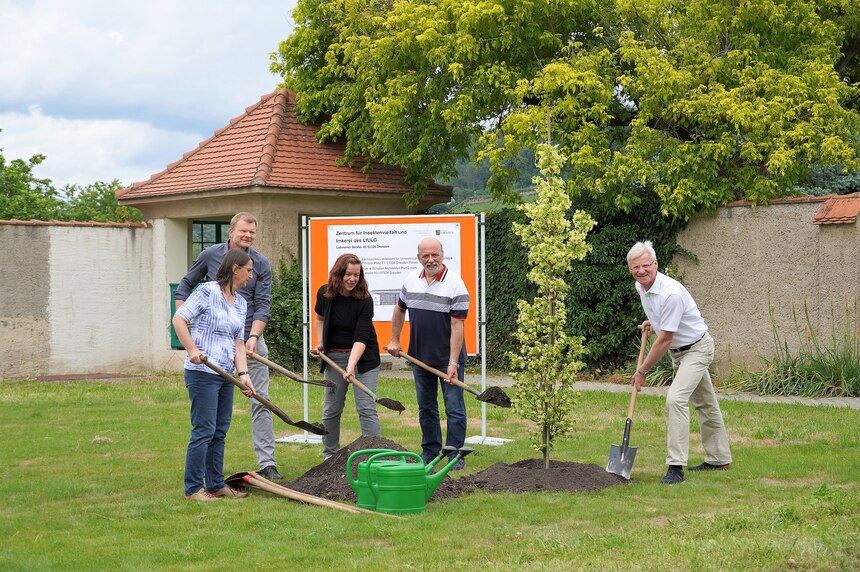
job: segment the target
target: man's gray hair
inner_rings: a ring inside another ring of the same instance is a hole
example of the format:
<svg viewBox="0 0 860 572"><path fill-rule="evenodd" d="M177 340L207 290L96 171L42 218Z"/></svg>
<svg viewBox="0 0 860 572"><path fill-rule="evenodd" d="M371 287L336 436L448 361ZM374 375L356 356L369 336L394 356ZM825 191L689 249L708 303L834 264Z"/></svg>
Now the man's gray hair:
<svg viewBox="0 0 860 572"><path fill-rule="evenodd" d="M648 254L652 262L657 260L656 254L651 241L641 241L635 243L628 252L626 258L628 264L633 260L639 258L645 254Z"/></svg>
<svg viewBox="0 0 860 572"><path fill-rule="evenodd" d="M444 254L444 249L442 244L440 240L439 240L434 237L429 237L429 236L421 239L418 244L418 250L420 253L421 246L426 243L431 243L439 247L440 251Z"/></svg>

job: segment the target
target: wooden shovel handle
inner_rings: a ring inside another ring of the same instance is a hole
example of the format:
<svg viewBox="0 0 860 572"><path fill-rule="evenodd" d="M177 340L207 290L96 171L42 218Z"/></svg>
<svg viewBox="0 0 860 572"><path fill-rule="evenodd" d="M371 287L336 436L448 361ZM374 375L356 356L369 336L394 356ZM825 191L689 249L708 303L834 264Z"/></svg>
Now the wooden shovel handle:
<svg viewBox="0 0 860 572"><path fill-rule="evenodd" d="M248 357L263 364L296 381L305 382L305 380L293 372L276 363L269 360L253 352L247 352Z"/></svg>
<svg viewBox="0 0 860 572"><path fill-rule="evenodd" d="M253 360L257 361L297 382L314 385L331 386L329 383L315 381L313 380L307 380L301 377L297 374L278 364L253 352L247 352L247 356Z"/></svg>
<svg viewBox="0 0 860 572"><path fill-rule="evenodd" d="M354 384L359 389L371 397L377 402L378 398L373 392L357 379L354 375L350 375L347 379L348 382ZM342 376L347 372L322 352L320 352L317 356L329 366L330 366Z"/></svg>
<svg viewBox="0 0 860 572"><path fill-rule="evenodd" d="M644 360L645 349L648 337L644 329L642 332L639 353L637 361L637 370L641 367ZM631 394L631 398L628 410L628 419L632 419L635 406L637 393L638 393L635 385L633 385L633 389Z"/></svg>
<svg viewBox="0 0 860 572"><path fill-rule="evenodd" d="M259 395L255 395L252 397L289 425L295 425L295 422L282 410L277 406L265 398ZM202 360L205 365L217 373L226 380L231 382L242 390L246 390L246 386L218 366L211 362L205 355Z"/></svg>
<svg viewBox="0 0 860 572"><path fill-rule="evenodd" d="M358 514L370 514L398 519L402 518L397 515L390 514L373 511L360 507L326 499L291 489L270 481L254 472L250 472L242 479L247 483L274 494L302 502Z"/></svg>
<svg viewBox="0 0 860 572"><path fill-rule="evenodd" d="M409 355L405 352L401 350L399 353L406 360L430 372L443 379L447 378L447 373L428 365L420 360ZM455 377L451 379L450 383L467 391L475 395L481 395L478 391Z"/></svg>

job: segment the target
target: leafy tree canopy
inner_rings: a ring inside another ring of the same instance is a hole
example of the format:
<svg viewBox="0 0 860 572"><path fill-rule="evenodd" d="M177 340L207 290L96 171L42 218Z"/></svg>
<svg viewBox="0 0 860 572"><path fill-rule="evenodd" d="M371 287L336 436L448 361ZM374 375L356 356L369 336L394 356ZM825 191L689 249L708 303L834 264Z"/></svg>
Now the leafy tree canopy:
<svg viewBox="0 0 860 572"><path fill-rule="evenodd" d="M120 206L116 199L116 192L124 186L116 179L109 183L97 182L87 186L68 185L59 192L49 179L38 178L32 170L45 160L45 156L40 154L32 156L29 160L15 159L7 163L0 148L0 219L43 220L114 222L143 221L142 212L132 207Z"/></svg>
<svg viewBox="0 0 860 572"><path fill-rule="evenodd" d="M430 178L453 179L457 161L470 156L470 144L478 141L470 158L490 161L490 189L497 198L509 197L508 184L519 174L510 161L542 141L550 115L553 141L568 160L564 168L569 192L590 192L628 210L638 204L642 188L658 192L665 212L684 217L739 197L761 202L806 184L813 168L858 169L860 149L860 4L854 0L705 0L641 2L634 0L300 0L294 13L296 28L273 57L272 67L299 96L296 112L303 121L323 121L320 139L346 138L346 162L364 157L402 166L416 191L407 199L415 202Z"/></svg>
<svg viewBox="0 0 860 572"><path fill-rule="evenodd" d="M43 220L49 220L54 219L58 216L60 204L57 191L52 186L49 180L37 178L33 173L33 169L46 159L43 155L34 155L29 160L15 159L7 164L4 156L0 152L0 219Z"/></svg>

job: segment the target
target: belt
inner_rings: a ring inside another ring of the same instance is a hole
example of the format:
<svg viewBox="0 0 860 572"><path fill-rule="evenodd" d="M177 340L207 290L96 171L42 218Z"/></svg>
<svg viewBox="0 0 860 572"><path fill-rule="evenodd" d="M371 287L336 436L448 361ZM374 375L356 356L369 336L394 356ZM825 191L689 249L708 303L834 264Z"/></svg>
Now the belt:
<svg viewBox="0 0 860 572"><path fill-rule="evenodd" d="M326 351L331 352L343 353L347 353L351 352L351 348L347 349L341 348L330 348Z"/></svg>
<svg viewBox="0 0 860 572"><path fill-rule="evenodd" d="M704 333L700 339L690 344L676 348L670 349L671 352L679 352L686 351L690 349L700 341L704 338Z"/></svg>

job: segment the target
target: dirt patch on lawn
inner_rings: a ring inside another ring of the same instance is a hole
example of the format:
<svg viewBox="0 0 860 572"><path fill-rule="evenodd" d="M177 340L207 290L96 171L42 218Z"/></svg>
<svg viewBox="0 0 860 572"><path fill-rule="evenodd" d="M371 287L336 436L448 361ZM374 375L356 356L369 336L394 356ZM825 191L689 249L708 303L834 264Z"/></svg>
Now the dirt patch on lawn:
<svg viewBox="0 0 860 572"><path fill-rule="evenodd" d="M520 493L526 492L596 490L629 482L622 477L605 471L603 467L593 464L582 464L573 462L551 461L549 469L543 469L543 459L525 459L513 464L497 463L480 472L456 478L454 470L443 479L430 500L452 498L479 490ZM356 501L356 496L346 477L346 463L352 452L368 449L387 449L401 451L407 450L398 443L382 437L361 437L286 486L292 489L328 499ZM360 456L352 464L367 460L368 456ZM352 474L356 475L355 465Z"/></svg>

